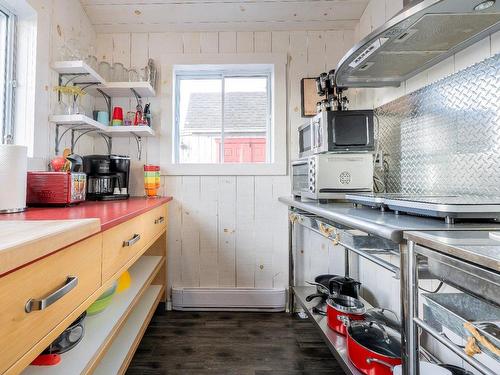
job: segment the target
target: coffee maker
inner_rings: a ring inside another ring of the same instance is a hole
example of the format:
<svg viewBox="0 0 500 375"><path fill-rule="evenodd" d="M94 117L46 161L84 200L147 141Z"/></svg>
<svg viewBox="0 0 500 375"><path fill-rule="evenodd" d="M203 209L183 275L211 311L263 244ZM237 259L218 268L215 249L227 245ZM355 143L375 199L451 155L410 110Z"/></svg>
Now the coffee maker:
<svg viewBox="0 0 500 375"><path fill-rule="evenodd" d="M102 201L115 200L123 200L129 198L128 189L130 169L130 157L118 155L89 155L83 157L83 170L87 175L87 200L98 200Z"/></svg>

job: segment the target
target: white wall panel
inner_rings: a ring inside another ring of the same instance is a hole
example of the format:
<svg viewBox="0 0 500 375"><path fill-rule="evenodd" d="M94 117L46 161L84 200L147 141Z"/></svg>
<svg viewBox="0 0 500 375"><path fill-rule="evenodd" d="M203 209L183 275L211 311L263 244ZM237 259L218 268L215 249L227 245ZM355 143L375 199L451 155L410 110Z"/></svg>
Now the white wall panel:
<svg viewBox="0 0 500 375"><path fill-rule="evenodd" d="M237 49L236 42L236 32L235 32L229 31L231 32L220 32L219 35L219 52L222 53L235 53Z"/></svg>
<svg viewBox="0 0 500 375"><path fill-rule="evenodd" d="M250 53L254 52L254 39L253 32L237 32L236 36L237 50L238 53Z"/></svg>
<svg viewBox="0 0 500 375"><path fill-rule="evenodd" d="M254 40L255 52L258 53L264 53L271 52L271 46L272 42L271 38L271 32L266 31L264 32L255 32L254 35Z"/></svg>
<svg viewBox="0 0 500 375"><path fill-rule="evenodd" d="M198 33L185 33L182 35L183 39L184 53L188 54L193 53L200 53L201 51L200 34Z"/></svg>
<svg viewBox="0 0 500 375"><path fill-rule="evenodd" d="M279 196L290 194L290 176L192 176L178 177L168 176L162 178L165 194L174 196L169 213L169 233L168 286L239 287L285 287L288 281L287 208L276 200ZM97 44L98 53L111 62L121 60L126 64L138 66L150 56L160 65L162 56L166 53L270 53L287 53L289 57L288 80L288 137L291 141L289 148L290 158L296 158L296 129L303 121L300 115L300 79L324 71L328 62L338 59L353 31L309 32L305 31L247 32L224 32L177 33L135 33L98 35ZM114 151L131 154L135 171L132 180L136 181L132 193L143 194L142 163L158 164L162 142L171 142L169 129L172 121L163 115L170 112L171 100L169 85L171 77L162 74L162 83L156 98L151 98L154 127L159 132L158 123L161 115L161 140L157 137L144 141L143 160L137 161L134 140L122 139L114 143ZM326 242L322 248L327 260L321 262L321 267L329 269L330 245ZM311 267L308 259L307 278L312 277L315 271ZM327 50L327 39L337 47ZM132 105L133 101L126 99L121 105Z"/></svg>
<svg viewBox="0 0 500 375"><path fill-rule="evenodd" d="M201 50L202 53L218 53L219 47L219 36L217 32L205 32L200 34L200 38Z"/></svg>

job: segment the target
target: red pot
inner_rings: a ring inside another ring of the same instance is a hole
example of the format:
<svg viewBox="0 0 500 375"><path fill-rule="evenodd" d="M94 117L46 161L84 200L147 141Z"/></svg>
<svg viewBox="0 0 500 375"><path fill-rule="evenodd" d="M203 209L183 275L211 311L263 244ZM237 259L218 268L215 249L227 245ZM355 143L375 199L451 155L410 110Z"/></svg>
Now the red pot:
<svg viewBox="0 0 500 375"><path fill-rule="evenodd" d="M327 301L327 323L329 328L345 336L347 333L347 328L343 321L347 318L350 321L363 320L364 318L365 309L364 305L360 300L344 295L340 295L338 296L329 298Z"/></svg>
<svg viewBox="0 0 500 375"><path fill-rule="evenodd" d="M358 370L367 375L392 375L392 368L389 366L395 366L402 363L401 356L401 338L399 332L389 327L379 323L358 321L348 323L347 332L347 348L349 359Z"/></svg>

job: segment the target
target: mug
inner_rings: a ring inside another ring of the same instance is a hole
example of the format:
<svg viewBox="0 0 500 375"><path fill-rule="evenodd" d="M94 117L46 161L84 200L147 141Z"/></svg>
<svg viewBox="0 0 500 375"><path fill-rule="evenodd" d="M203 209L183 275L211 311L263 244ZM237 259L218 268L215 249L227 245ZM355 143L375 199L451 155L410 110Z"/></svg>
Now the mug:
<svg viewBox="0 0 500 375"><path fill-rule="evenodd" d="M109 125L109 115L107 111L98 111L97 116L97 121L107 126Z"/></svg>

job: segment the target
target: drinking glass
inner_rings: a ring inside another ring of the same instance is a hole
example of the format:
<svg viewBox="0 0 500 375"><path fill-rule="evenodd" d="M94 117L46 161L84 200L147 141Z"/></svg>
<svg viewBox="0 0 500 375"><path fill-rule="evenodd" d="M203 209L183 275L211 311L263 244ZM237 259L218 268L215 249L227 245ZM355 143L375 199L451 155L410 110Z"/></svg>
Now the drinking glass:
<svg viewBox="0 0 500 375"><path fill-rule="evenodd" d="M106 81L110 81L111 77L110 72L111 74L111 67L109 63L104 61L99 62L98 71L102 78Z"/></svg>
<svg viewBox="0 0 500 375"><path fill-rule="evenodd" d="M132 68L128 70L128 81L131 82L135 82L139 81L139 74L135 68Z"/></svg>
<svg viewBox="0 0 500 375"><path fill-rule="evenodd" d="M119 82L120 82L124 81L125 69L122 63L117 62L113 64L113 72L112 81Z"/></svg>
<svg viewBox="0 0 500 375"><path fill-rule="evenodd" d="M139 74L139 81L145 82L149 82L150 76L149 72L149 68L147 67L143 67L145 68L141 68Z"/></svg>

